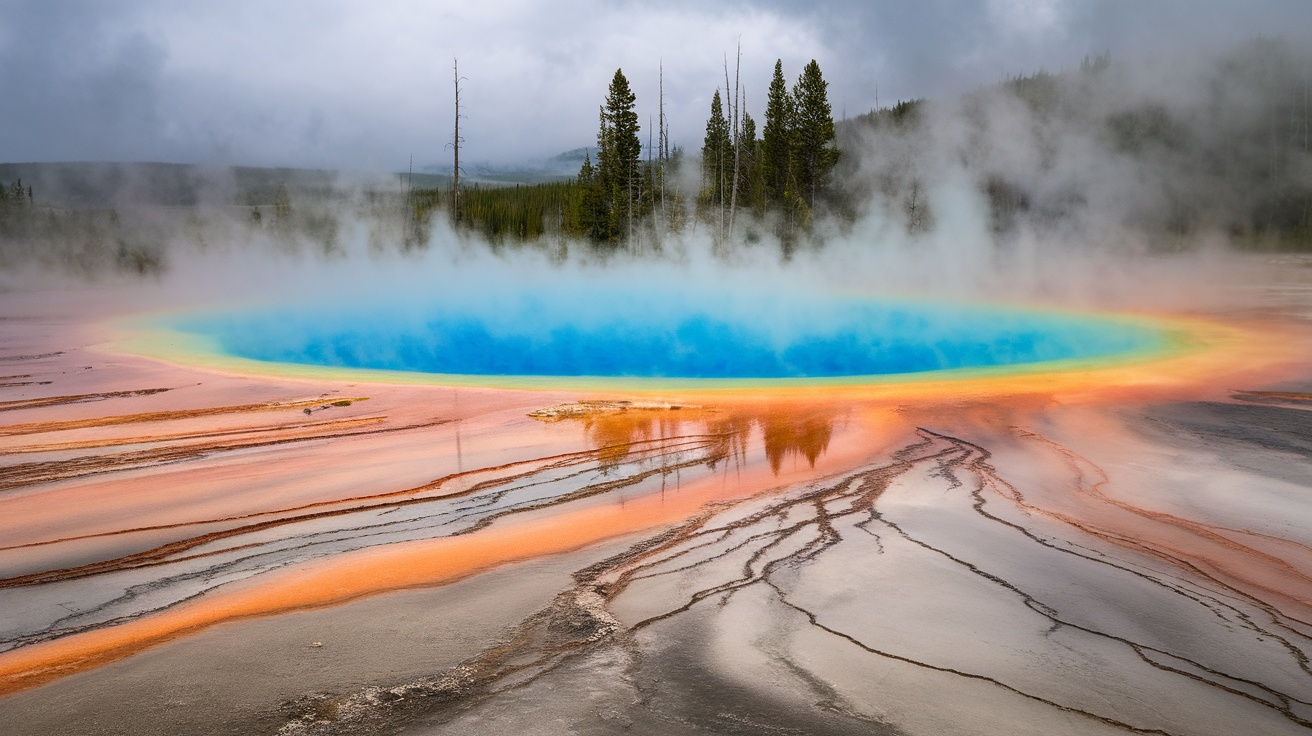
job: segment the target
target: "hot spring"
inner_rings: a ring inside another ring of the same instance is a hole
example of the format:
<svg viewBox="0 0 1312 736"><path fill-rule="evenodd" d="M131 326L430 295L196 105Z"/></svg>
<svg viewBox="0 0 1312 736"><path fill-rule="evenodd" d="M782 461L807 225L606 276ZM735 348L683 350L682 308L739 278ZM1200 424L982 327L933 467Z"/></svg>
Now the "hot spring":
<svg viewBox="0 0 1312 736"><path fill-rule="evenodd" d="M433 374L498 385L537 378L721 382L762 381L782 384L842 383L909 378L935 372L1035 370L1135 358L1160 351L1169 340L1162 327L1132 318L953 302L882 299L840 294L809 295L675 293L626 287L496 291L416 299L377 299L349 304L324 302L263 305L170 316L160 326L189 340L196 351L266 363Z"/></svg>

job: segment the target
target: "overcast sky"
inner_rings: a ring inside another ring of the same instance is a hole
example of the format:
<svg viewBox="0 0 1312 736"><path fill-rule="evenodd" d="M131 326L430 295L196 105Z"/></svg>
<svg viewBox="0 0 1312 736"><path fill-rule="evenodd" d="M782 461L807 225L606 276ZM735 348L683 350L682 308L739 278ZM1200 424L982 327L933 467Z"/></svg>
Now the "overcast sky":
<svg viewBox="0 0 1312 736"><path fill-rule="evenodd" d="M1152 58L1159 64L1260 35L1312 41L1312 0L846 0L842 2L767 0L731 2L570 0L483 2L431 0L216 1L148 0L0 0L0 161L131 160L402 170L413 153L417 167L449 166L452 119L452 59L458 57L462 76L463 160L502 163L541 158L594 142L598 107L618 66L634 87L643 128L657 113L658 66L664 64L666 106L674 143L699 148L712 92L724 83L724 58L740 40L747 110L760 120L773 61L780 57L790 85L808 59L816 58L826 77L836 118L911 97L948 95L1018 73L1076 67L1084 55L1110 51L1114 58Z"/></svg>

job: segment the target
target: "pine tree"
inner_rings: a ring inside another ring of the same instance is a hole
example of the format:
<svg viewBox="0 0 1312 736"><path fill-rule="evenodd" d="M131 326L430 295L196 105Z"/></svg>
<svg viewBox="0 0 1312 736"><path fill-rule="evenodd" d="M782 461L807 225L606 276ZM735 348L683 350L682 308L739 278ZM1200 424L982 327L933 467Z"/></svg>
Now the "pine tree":
<svg viewBox="0 0 1312 736"><path fill-rule="evenodd" d="M765 203L761 161L761 143L756 137L756 128L754 119L748 113L743 112L740 137L741 156L738 169L740 196L745 201L745 205L762 215Z"/></svg>
<svg viewBox="0 0 1312 736"><path fill-rule="evenodd" d="M707 122L702 155L703 185L703 201L712 205L721 205L728 199L730 183L729 176L732 166L733 153L729 122L724 114L720 93L717 88L712 98L710 116Z"/></svg>
<svg viewBox="0 0 1312 736"><path fill-rule="evenodd" d="M602 122L598 137L598 175L604 194L608 217L608 227L603 240L615 241L621 233L631 236L635 217L641 215L639 200L641 189L640 172L641 142L638 136L639 130L638 117L634 110L636 98L621 70L617 69L610 86L602 112Z"/></svg>
<svg viewBox="0 0 1312 736"><path fill-rule="evenodd" d="M672 232L681 231L685 225L685 219L684 198L677 186L668 189L665 195L667 199L667 216L668 220L667 229ZM668 169L668 176L677 182L684 163L684 152L681 145L673 145L667 150L665 158L665 165Z"/></svg>
<svg viewBox="0 0 1312 736"><path fill-rule="evenodd" d="M21 209L24 205L25 191L21 178L19 178L11 184L10 191L10 199L14 206Z"/></svg>
<svg viewBox="0 0 1312 736"><path fill-rule="evenodd" d="M585 160L580 170L578 178L578 190L579 194L578 217L576 228L579 234L596 237L597 232L599 201L596 178L589 154L585 152Z"/></svg>
<svg viewBox="0 0 1312 736"><path fill-rule="evenodd" d="M614 240L615 236L612 217L614 208L613 195L613 186L615 178L615 155L613 149L613 138L605 107L601 106L599 110L599 130L597 138L598 161L592 183L593 199L591 207L589 235L598 242Z"/></svg>
<svg viewBox="0 0 1312 736"><path fill-rule="evenodd" d="M291 216L292 207L290 197L287 189L285 185L280 183L275 191L274 204L274 213L276 218L280 220L284 220Z"/></svg>
<svg viewBox="0 0 1312 736"><path fill-rule="evenodd" d="M827 84L824 80L817 62L813 59L804 69L793 90L794 169L793 175L797 188L796 192L809 208L814 206L816 196L826 187L828 175L838 160L839 152L834 144L835 134L830 103L827 98Z"/></svg>
<svg viewBox="0 0 1312 736"><path fill-rule="evenodd" d="M790 160L792 148L792 106L793 98L789 95L783 75L781 60L777 60L768 93L762 144L762 159L761 164L767 200L772 204L782 204L786 201L789 190Z"/></svg>

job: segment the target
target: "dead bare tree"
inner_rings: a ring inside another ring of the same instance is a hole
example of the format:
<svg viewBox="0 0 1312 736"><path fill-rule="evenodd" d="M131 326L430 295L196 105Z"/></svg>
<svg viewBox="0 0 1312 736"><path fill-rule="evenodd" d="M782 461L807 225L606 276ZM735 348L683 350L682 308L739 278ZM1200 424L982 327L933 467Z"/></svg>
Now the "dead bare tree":
<svg viewBox="0 0 1312 736"><path fill-rule="evenodd" d="M458 72L458 59L453 57L454 92L455 106L454 133L452 142L453 154L453 193L452 214L453 222L458 222L460 217L460 201L459 178L460 174L459 155L460 145L464 140L460 134L460 83L462 79Z"/></svg>
<svg viewBox="0 0 1312 736"><path fill-rule="evenodd" d="M649 137L647 148L647 172L653 176L652 186L655 187L655 179L656 173L652 168L652 139L653 133L651 123L651 117L649 113L648 133ZM655 201L655 191L646 193ZM655 222L655 226L659 231L659 222Z"/></svg>
<svg viewBox="0 0 1312 736"><path fill-rule="evenodd" d="M657 184L659 191L660 205L660 214L658 222L658 230L664 230L666 219L666 211L664 170L666 162L666 147L667 149L665 118L663 104L663 60L660 61L659 74L658 118L659 132L657 142L658 147L656 175L658 179Z"/></svg>
<svg viewBox="0 0 1312 736"><path fill-rule="evenodd" d="M731 126L733 138L734 153L733 160L733 180L731 194L729 215L728 236L732 237L734 223L736 211L736 202L739 182L741 142L740 117L740 110L741 106L739 80L741 61L741 40L738 44L734 80L734 95L731 114ZM727 91L727 61L726 63L726 93Z"/></svg>
<svg viewBox="0 0 1312 736"><path fill-rule="evenodd" d="M725 163L723 159L727 156L727 152L720 151L716 153L720 159L717 164L720 173L719 180L720 185L719 200L719 210L720 216L719 237L722 242L726 240L727 233L726 226L726 197L724 175ZM729 78L727 64L727 54L724 54L724 63L725 80L724 95L728 107L727 116L730 121L731 146L733 137L733 102L729 97Z"/></svg>

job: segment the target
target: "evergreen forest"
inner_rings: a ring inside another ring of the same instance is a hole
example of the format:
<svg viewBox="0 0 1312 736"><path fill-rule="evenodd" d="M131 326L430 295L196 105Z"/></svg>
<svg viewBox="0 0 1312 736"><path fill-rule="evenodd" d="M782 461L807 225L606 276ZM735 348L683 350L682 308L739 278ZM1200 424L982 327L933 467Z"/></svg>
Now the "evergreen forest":
<svg viewBox="0 0 1312 736"><path fill-rule="evenodd" d="M776 59L766 90L744 90L728 58L722 80L708 80L709 108L696 140L678 143L669 126L663 74L657 100L639 100L622 68L597 93L597 126L575 175L531 183L461 176L460 209L454 208L453 177L430 173L356 177L332 171L95 163L0 164L0 265L33 263L90 275L108 270L148 275L162 272L174 243L267 242L280 249L334 255L363 238L371 251L424 249L440 227L501 247L526 245L659 252L670 237L708 237L719 252L766 242L788 254L860 227L878 229L869 246L933 237L954 214L944 209L954 196L978 202L982 225L972 232L1005 249L1026 238L1051 243L1127 238L1164 251L1192 247L1208 239L1244 249L1312 251L1312 50L1261 37L1218 53L1172 82L1179 89L1151 83L1141 64L1098 54L1069 69L1012 76L948 99L908 99L835 120L827 79L814 59L792 74ZM765 103L754 115L744 102L747 98Z"/></svg>

